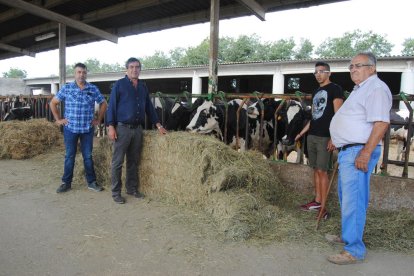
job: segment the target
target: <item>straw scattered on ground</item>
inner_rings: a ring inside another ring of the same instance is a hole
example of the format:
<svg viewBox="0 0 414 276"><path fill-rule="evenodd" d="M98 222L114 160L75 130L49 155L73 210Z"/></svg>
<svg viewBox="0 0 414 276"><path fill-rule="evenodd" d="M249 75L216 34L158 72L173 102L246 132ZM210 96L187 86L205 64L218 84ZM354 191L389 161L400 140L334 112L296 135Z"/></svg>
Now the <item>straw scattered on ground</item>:
<svg viewBox="0 0 414 276"><path fill-rule="evenodd" d="M144 142L140 168L140 190L146 194L148 200L160 200L186 207L205 214L209 217L217 230L227 238L238 240L248 239L263 242L275 241L282 242L294 241L319 246L325 246L324 233L340 233L340 213L336 196L332 195L328 208L332 213L332 218L326 221L321 221L319 230L315 231L316 213L299 211L298 206L308 199L309 195L297 194L278 179L269 165L269 161L263 160L260 154L253 152L239 153L212 137L180 132L175 132L162 136L152 131L145 131ZM369 248L381 248L396 251L411 251L414 247L414 215L408 209L397 212L370 211L367 222L365 240ZM110 182L111 143L106 139L102 139L99 146L93 151L98 181L109 188ZM83 177L82 171L78 177ZM123 175L125 182L125 171Z"/></svg>
<svg viewBox="0 0 414 276"><path fill-rule="evenodd" d="M315 213L298 211L298 205L309 199L309 195L297 194L278 179L267 161L263 160L260 154L253 152L239 153L211 137L180 132L176 132L163 136L151 131L145 131L140 171L140 188L147 196L148 200L157 199L182 206L206 215L218 231L231 239L248 239L263 242L275 241L282 242L295 241L316 246L327 246L323 238L325 233L340 233L340 213L336 196L331 194L328 207L332 214L332 218L320 223L320 230L315 231ZM5 122L0 122L0 159L22 159L40 156L52 148L62 150L63 139L58 127L42 118L33 120ZM409 210L400 210L396 212L388 212L369 209L365 234L365 241L368 247L397 251L414 251L414 213ZM110 189L110 173L112 150L111 142L106 139L100 139L93 152L98 181ZM77 154L75 170L74 183L84 183L84 172L81 154ZM63 165L63 156L60 164L53 164L58 171ZM125 182L125 171L122 180Z"/></svg>
<svg viewBox="0 0 414 276"><path fill-rule="evenodd" d="M62 143L62 136L58 127L54 124L44 119L32 119L34 120L20 121L12 121L0 122L0 159L25 159L33 157L45 152L53 146L58 145Z"/></svg>

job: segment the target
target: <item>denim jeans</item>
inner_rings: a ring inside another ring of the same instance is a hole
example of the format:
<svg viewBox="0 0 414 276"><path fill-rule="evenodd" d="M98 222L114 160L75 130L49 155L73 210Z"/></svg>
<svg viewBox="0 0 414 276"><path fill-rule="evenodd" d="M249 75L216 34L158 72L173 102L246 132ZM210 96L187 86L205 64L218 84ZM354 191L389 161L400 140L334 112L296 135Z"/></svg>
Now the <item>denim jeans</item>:
<svg viewBox="0 0 414 276"><path fill-rule="evenodd" d="M80 140L81 151L83 158L86 180L88 184L96 181L96 178L92 156L94 130L93 126L88 133L73 133L64 126L64 138L65 150L64 173L61 181L70 186L72 182L76 155L78 142Z"/></svg>
<svg viewBox="0 0 414 276"><path fill-rule="evenodd" d="M366 219L366 213L368 208L370 188L370 177L373 170L379 159L381 152L381 147L378 145L372 153L368 166L368 171L364 172L355 168L355 160L364 145L361 145L348 148L339 152L338 159L339 165L338 188L338 195L341 208L342 239L345 243L344 250L348 252L357 259L365 259L366 248L363 242L363 236Z"/></svg>

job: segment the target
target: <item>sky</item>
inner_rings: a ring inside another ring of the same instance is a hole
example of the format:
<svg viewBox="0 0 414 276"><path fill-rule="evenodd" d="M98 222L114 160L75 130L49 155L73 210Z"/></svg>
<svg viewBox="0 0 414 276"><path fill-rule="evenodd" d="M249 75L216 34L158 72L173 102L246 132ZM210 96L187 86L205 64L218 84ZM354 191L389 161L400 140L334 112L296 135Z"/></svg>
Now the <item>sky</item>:
<svg viewBox="0 0 414 276"><path fill-rule="evenodd" d="M250 35L255 33L260 37L262 42L275 41L292 37L298 45L301 38L310 39L316 48L327 38L341 37L345 33L359 29L364 32L372 31L383 36L395 46L391 54L400 55L402 48L402 44L406 38L414 38L412 15L414 0L352 0L343 2L312 7L271 13L266 13L266 21L262 21L253 16L219 21L219 37L225 36L237 38L241 35ZM105 41L79 45L72 47L68 47L66 53L67 57L66 64L73 64L77 62L83 62L89 58L95 58L104 63L112 64L117 63L123 64L131 56L142 58L154 54L156 50L166 52L179 46L185 48L198 45L204 39L209 37L209 23L205 23L183 27L120 38L118 44ZM28 78L45 77L52 75L58 75L58 50L37 53L35 58L27 56L3 60L0 61L0 76L11 68L26 70Z"/></svg>

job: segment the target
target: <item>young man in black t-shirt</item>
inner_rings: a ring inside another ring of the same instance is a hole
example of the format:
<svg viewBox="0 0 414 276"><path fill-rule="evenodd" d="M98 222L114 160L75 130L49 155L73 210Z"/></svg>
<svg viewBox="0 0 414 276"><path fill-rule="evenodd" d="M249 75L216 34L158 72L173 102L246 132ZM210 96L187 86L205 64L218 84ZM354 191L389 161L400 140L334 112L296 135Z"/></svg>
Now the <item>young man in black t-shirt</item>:
<svg viewBox="0 0 414 276"><path fill-rule="evenodd" d="M320 86L312 95L312 119L306 125L301 132L297 135L296 140L300 139L308 131L307 143L309 164L314 170L315 198L310 202L299 207L305 211L317 211L322 212L321 218L328 219L329 213L325 210L321 210L321 204L325 205L323 201L325 200L329 181L327 172L329 168L329 164L331 153L335 148L330 138L329 128L331 120L335 113L341 106L344 100L344 94L342 88L338 85L330 81L330 65L324 62L316 62L314 75Z"/></svg>

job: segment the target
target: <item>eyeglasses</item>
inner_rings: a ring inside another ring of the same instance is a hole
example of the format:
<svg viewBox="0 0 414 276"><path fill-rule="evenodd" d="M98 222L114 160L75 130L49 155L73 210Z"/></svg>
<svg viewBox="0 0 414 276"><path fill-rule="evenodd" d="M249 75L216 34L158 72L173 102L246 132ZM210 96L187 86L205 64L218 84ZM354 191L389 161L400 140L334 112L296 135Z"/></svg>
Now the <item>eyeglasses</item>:
<svg viewBox="0 0 414 276"><path fill-rule="evenodd" d="M351 64L348 66L349 70L355 69L353 68L359 69L366 66L373 66L373 64L364 64L359 63L355 64Z"/></svg>
<svg viewBox="0 0 414 276"><path fill-rule="evenodd" d="M316 71L313 73L314 75L326 73L329 73L331 71L323 70L320 70Z"/></svg>

